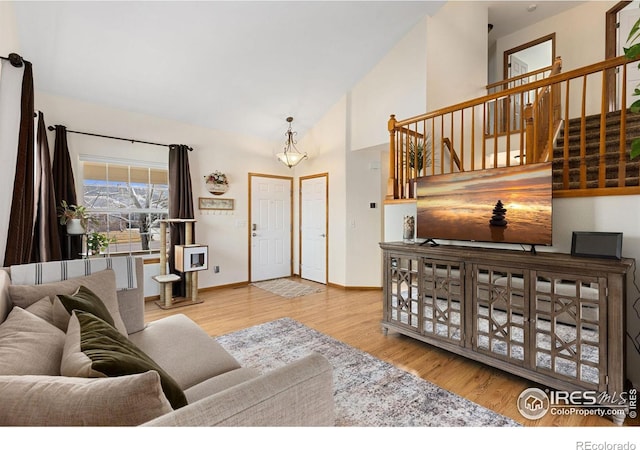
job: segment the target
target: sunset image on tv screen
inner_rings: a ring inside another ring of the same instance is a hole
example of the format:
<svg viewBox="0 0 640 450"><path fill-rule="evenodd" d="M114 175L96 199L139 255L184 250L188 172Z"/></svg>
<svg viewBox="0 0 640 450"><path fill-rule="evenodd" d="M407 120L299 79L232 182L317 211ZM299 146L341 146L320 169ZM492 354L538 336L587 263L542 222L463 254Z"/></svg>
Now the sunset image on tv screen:
<svg viewBox="0 0 640 450"><path fill-rule="evenodd" d="M463 240L544 245L552 245L552 180L551 163L542 163L430 176L419 178L417 185L417 237L427 239Z"/></svg>

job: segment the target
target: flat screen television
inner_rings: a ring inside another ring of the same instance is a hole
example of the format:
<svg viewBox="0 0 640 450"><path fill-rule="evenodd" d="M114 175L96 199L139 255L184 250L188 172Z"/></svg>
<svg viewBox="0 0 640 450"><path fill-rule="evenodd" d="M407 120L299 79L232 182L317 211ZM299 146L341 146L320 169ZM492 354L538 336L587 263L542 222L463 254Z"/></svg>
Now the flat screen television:
<svg viewBox="0 0 640 450"><path fill-rule="evenodd" d="M542 163L420 177L417 182L417 238L431 240L436 239L538 245L552 245L552 173L551 162Z"/></svg>

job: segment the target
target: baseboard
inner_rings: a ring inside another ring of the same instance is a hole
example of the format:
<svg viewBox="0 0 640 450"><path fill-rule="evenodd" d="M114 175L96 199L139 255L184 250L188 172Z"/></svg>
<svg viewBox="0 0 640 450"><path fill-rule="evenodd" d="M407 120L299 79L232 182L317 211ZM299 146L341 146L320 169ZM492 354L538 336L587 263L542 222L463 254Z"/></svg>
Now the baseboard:
<svg viewBox="0 0 640 450"><path fill-rule="evenodd" d="M236 288L245 287L249 285L249 281L245 281L241 282L233 283L222 285L212 286L204 288L199 289L199 292L206 292L213 291L230 288Z"/></svg>
<svg viewBox="0 0 640 450"><path fill-rule="evenodd" d="M326 282L326 286L340 289L345 290L350 290L371 291L382 290L382 287L372 286L346 286L330 282ZM290 278L297 278L301 279L300 274L293 274Z"/></svg>
<svg viewBox="0 0 640 450"><path fill-rule="evenodd" d="M250 284L246 281L240 282L222 285L206 287L207 288L199 288L197 293L202 293L206 292L213 291L230 288L234 288L245 287ZM148 296L144 298L144 302L156 301L160 299L160 295L155 295L153 296Z"/></svg>
<svg viewBox="0 0 640 450"><path fill-rule="evenodd" d="M382 287L372 286L345 286L334 283L327 283L327 286L345 290L350 290L371 291L382 291Z"/></svg>
<svg viewBox="0 0 640 450"><path fill-rule="evenodd" d="M245 287L250 284L247 280L242 282L232 283L223 285L213 286L198 289L198 292L201 293L218 290L225 289L231 289ZM344 290L365 291L382 291L382 287L374 286L346 286L334 283L327 283L327 286ZM159 300L160 296L156 295L154 296L145 297L145 302ZM300 278L296 273L291 277Z"/></svg>

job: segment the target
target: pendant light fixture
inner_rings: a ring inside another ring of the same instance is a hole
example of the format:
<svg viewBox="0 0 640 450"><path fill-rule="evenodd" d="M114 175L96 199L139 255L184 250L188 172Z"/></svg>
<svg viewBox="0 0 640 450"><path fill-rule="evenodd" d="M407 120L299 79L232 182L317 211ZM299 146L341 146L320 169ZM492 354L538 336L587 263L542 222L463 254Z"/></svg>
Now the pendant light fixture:
<svg viewBox="0 0 640 450"><path fill-rule="evenodd" d="M291 124L293 120L293 117L287 117L286 121L290 124L285 134L286 138L284 149L284 151L276 154L276 155L279 160L290 168L295 166L304 159L307 158L307 154L299 152L296 146L297 141L295 139L296 132L292 131Z"/></svg>

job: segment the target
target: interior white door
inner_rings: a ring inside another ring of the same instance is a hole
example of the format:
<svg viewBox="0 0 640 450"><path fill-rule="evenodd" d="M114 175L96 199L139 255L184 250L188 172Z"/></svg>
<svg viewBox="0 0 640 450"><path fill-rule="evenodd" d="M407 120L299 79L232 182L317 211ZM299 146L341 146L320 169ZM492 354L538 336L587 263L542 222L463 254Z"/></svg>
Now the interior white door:
<svg viewBox="0 0 640 450"><path fill-rule="evenodd" d="M301 251L300 274L301 278L325 284L327 279L327 176L323 175L317 177L303 178L300 182L301 209L300 214L300 239Z"/></svg>
<svg viewBox="0 0 640 450"><path fill-rule="evenodd" d="M525 92L521 104L521 98L519 94L511 96L510 101L511 107L509 113L509 121L510 119L509 130L516 131L520 129L521 119L521 109L522 104L527 104L529 101L527 92ZM524 61L514 54L511 54L509 62L509 78L526 74L528 71L528 64ZM514 87L527 83L527 79L521 79L515 82Z"/></svg>
<svg viewBox="0 0 640 450"><path fill-rule="evenodd" d="M630 46L626 41L631 29L640 15L640 8L636 7L631 8L620 11L618 19L619 23L618 32L618 55L624 55L624 47ZM633 95L635 88L640 82L640 71L636 70L637 62L627 64L626 101L626 108L629 108L633 102L639 99L640 97ZM618 71L618 97L618 107L621 107L621 99L622 91L621 87L622 71Z"/></svg>
<svg viewBox="0 0 640 450"><path fill-rule="evenodd" d="M271 177L251 175L250 179L251 203L250 233L251 247L251 281L257 281L292 276L292 248L291 241L292 221L291 217L292 189L292 178Z"/></svg>

